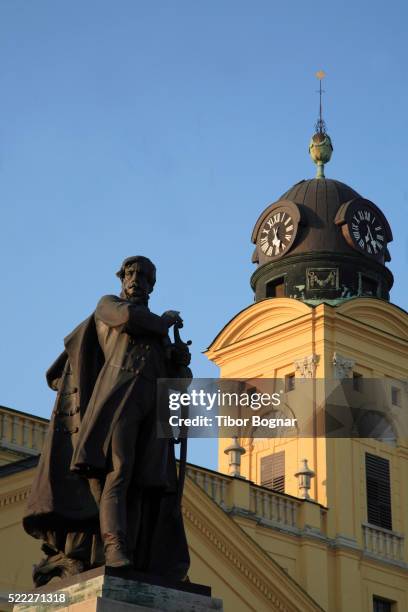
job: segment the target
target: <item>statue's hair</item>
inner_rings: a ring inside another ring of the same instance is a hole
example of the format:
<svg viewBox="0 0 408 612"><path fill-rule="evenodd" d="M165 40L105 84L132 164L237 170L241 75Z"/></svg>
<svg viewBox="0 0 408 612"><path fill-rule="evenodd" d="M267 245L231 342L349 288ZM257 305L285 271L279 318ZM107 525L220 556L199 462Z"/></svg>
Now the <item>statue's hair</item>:
<svg viewBox="0 0 408 612"><path fill-rule="evenodd" d="M135 262L139 262L143 264L146 268L148 277L153 288L156 281L156 268L152 261L146 257L142 256L133 256L125 259L122 264L120 270L115 274L122 280L123 280L125 273L126 268L130 265Z"/></svg>

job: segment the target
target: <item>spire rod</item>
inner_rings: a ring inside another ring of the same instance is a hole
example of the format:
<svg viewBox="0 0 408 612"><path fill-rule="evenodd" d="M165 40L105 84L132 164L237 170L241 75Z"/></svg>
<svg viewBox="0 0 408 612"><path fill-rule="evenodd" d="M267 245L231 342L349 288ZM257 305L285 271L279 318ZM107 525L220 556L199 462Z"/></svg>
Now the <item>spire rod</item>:
<svg viewBox="0 0 408 612"><path fill-rule="evenodd" d="M326 126L322 116L322 94L325 93L322 87L322 80L325 78L326 74L322 69L316 73L316 77L318 78L319 82L319 118L316 123L315 128L317 133L326 134Z"/></svg>
<svg viewBox="0 0 408 612"><path fill-rule="evenodd" d="M324 91L322 88L322 80L325 78L326 74L322 69L315 74L319 81L319 117L315 125L315 133L312 137L309 147L309 152L313 160L317 167L316 178L320 179L325 178L324 171L324 164L330 161L333 149L332 143L330 138L326 131L326 125L323 119L322 104L322 95Z"/></svg>

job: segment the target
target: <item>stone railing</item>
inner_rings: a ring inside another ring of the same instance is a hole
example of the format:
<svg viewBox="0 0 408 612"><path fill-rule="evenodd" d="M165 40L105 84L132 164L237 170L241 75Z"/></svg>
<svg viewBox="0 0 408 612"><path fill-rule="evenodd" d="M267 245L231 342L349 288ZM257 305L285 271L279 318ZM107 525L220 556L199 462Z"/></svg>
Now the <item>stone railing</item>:
<svg viewBox="0 0 408 612"><path fill-rule="evenodd" d="M197 466L187 465L186 472L187 476L189 477L213 499L218 505L224 509L227 507L227 488L233 478L221 474L208 471L204 468L200 468Z"/></svg>
<svg viewBox="0 0 408 612"><path fill-rule="evenodd" d="M48 421L38 419L37 417L31 417L22 413L17 413L6 408L0 407L0 448L26 455L40 454L44 439L48 426Z"/></svg>
<svg viewBox="0 0 408 612"><path fill-rule="evenodd" d="M298 513L303 501L254 485L248 481L241 480L242 485L248 488L249 497L247 510L257 519L273 526L280 526L292 529L297 527L299 518ZM186 474L201 488L221 507L225 510L236 510L232 490L235 479L229 476L214 472L195 466L187 465Z"/></svg>
<svg viewBox="0 0 408 612"><path fill-rule="evenodd" d="M363 539L365 551L371 554L381 558L396 561L403 561L403 554L404 537L398 533L379 527L367 524L363 524Z"/></svg>
<svg viewBox="0 0 408 612"><path fill-rule="evenodd" d="M275 524L290 527L296 527L298 523L298 511L302 503L300 500L294 499L287 496L252 485L250 492L250 509L257 517Z"/></svg>

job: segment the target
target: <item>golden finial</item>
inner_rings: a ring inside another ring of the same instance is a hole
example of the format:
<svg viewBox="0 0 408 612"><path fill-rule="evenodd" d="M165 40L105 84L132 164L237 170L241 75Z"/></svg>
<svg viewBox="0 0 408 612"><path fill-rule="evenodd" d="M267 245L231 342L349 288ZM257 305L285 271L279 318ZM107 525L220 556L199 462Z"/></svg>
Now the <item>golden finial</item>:
<svg viewBox="0 0 408 612"><path fill-rule="evenodd" d="M321 71L316 72L316 76L320 81L325 78L326 74L323 70L319 70Z"/></svg>
<svg viewBox="0 0 408 612"><path fill-rule="evenodd" d="M314 162L317 166L317 171L316 178L324 178L324 164L330 161L333 149L330 137L326 132L326 126L322 116L322 80L326 77L326 73L322 70L320 70L315 74L319 81L319 117L315 127L316 131L311 140L309 147L309 152Z"/></svg>

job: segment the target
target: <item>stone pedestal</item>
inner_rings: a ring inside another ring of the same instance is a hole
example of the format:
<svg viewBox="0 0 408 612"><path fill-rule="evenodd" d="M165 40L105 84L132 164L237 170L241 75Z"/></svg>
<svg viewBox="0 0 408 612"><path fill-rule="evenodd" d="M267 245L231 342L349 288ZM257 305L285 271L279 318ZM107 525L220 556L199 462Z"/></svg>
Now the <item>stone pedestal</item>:
<svg viewBox="0 0 408 612"><path fill-rule="evenodd" d="M50 612L55 609L61 612L206 612L218 611L222 612L223 608L222 601L211 597L211 588L187 582L172 582L161 578L142 574L129 569L117 569L102 567L75 576L69 579L56 581L44 587L36 589L33 593L41 595L45 600L47 595L53 596L53 603L41 602L15 605L13 611L18 612ZM57 601L65 598L65 601Z"/></svg>

